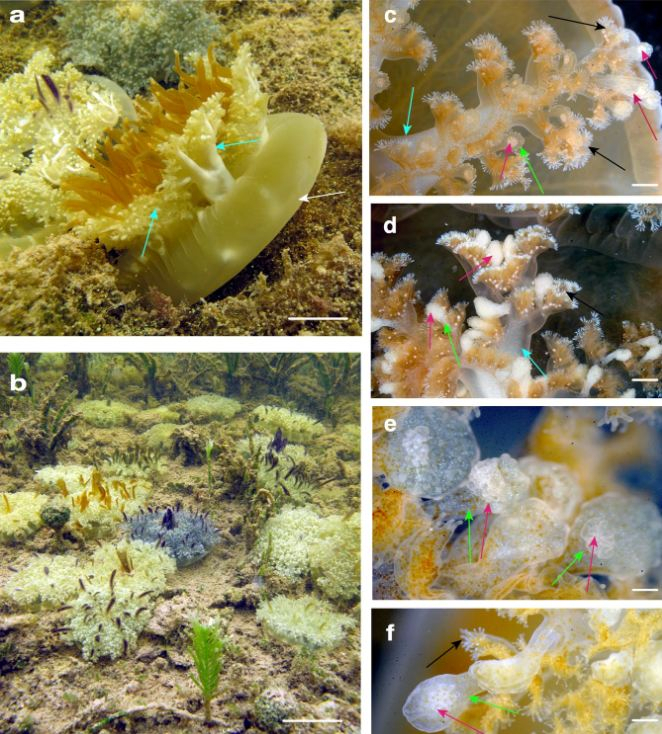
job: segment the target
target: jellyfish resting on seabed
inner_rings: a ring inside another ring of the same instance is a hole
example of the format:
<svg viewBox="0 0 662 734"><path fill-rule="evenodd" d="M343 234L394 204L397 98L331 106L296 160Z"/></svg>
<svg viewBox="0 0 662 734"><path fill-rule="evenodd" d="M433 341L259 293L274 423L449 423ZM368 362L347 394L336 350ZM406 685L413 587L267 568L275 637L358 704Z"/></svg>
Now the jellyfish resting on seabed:
<svg viewBox="0 0 662 734"><path fill-rule="evenodd" d="M378 0L371 3L370 60L372 148L371 159L371 193L385 195L525 193L598 194L633 193L632 183L657 183L662 177L662 137L651 134L660 128L662 110L653 77L643 62L653 54L653 47L627 28L620 7L609 0L566 0L553 5L554 14L580 23L563 22L549 18L550 4L544 0L453 2L406 0L397 3L397 21L389 23L384 13L391 4ZM619 164L618 168L591 153L595 146ZM407 114L412 86L416 91L412 114ZM580 24L589 17L603 28ZM402 122L411 121L409 133L403 135ZM537 169L542 186L531 173Z"/></svg>

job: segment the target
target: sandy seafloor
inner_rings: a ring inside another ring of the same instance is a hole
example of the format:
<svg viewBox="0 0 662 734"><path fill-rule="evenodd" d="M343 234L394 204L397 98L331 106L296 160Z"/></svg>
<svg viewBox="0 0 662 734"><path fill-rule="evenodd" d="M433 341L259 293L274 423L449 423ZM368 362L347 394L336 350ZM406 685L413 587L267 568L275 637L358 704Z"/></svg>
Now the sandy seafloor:
<svg viewBox="0 0 662 734"><path fill-rule="evenodd" d="M260 71L260 86L270 96L269 112L299 112L315 115L323 121L328 139L326 156L312 193L345 192L341 195L305 203L262 253L229 282L205 299L191 306L174 304L162 294L125 291L119 285L113 256L95 241L82 241L72 236L52 238L47 244L25 250L0 263L4 287L0 296L0 334L77 335L208 335L305 335L355 335L361 332L361 0L249 0L205 0L206 9L218 17L223 32L215 50L219 59L230 62L240 45L247 42ZM57 8L52 2L24 3L30 20L24 25L1 25L0 82L21 69L35 51L48 45L60 58L65 44L56 22ZM290 316L347 317L336 321L290 321Z"/></svg>
<svg viewBox="0 0 662 734"><path fill-rule="evenodd" d="M148 476L154 487L148 504L157 508L180 501L187 509L208 512L221 540L202 561L174 572L133 652L114 661L86 662L77 646L67 643L55 629L66 625L66 612L21 610L8 596L0 596L0 730L5 734L63 734L67 732L257 732L271 730L257 721L255 701L266 690L280 690L295 700L294 717L336 719L343 723L315 726L318 732L359 732L359 658L358 599L331 603L335 610L351 616L356 623L339 646L313 657L266 634L256 620L256 604L281 592L293 597L315 592L310 578L291 582L262 571L253 549L269 507L258 497L254 474L237 452L238 442L250 434L249 412L261 404L285 406L318 418L325 431L307 446L306 477L315 490L302 501L322 516L346 515L359 509L359 446L347 430L359 422L358 359L343 363L344 355L321 358L328 367L333 359L345 370L330 401L318 384L311 356L241 355L236 371L229 377L223 355L165 355L156 357L156 381L148 391L140 356L92 355L81 373L64 355L32 355L28 358L36 405L31 408L29 395L0 397L0 491L5 492L40 490L21 448L7 453L19 424L36 419L53 383L59 386L52 404L60 408L67 396L84 386L83 373L89 374L89 391L84 398L75 398L67 415L75 413L83 401L103 398L121 401L141 411L121 426L96 427L79 418L73 426L68 444L57 451L57 462L88 464L114 452L145 446L145 409L168 405L181 415L175 438L162 446ZM187 650L189 622L192 618L217 620L227 642L218 694L212 704L213 727L203 725L200 694L189 677L192 664ZM52 530L43 526L30 540L1 547L0 589L38 553L63 554L87 560L98 544L65 531L61 543ZM200 394L231 394L243 407L232 419L206 421L186 419L183 401ZM212 462L213 485L209 487L206 463L187 465L211 437L216 442ZM296 498L281 495L275 505L293 506ZM9 371L3 359L0 372L4 383ZM131 709L138 709L133 715L112 716ZM286 724L272 731L296 731ZM162 708L139 708L158 703ZM112 540L122 535L118 527Z"/></svg>

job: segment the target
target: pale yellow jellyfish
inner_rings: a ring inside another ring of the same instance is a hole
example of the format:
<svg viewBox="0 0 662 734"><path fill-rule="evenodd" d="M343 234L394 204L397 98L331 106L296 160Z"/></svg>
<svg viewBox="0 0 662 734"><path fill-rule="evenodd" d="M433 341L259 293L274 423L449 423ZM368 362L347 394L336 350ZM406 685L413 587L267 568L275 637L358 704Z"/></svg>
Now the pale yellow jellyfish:
<svg viewBox="0 0 662 734"><path fill-rule="evenodd" d="M652 55L652 46L625 27L621 10L609 0L499 0L427 0L389 4L374 0L371 17L371 114L373 122L371 165L372 192L376 194L486 194L491 192L519 194L596 194L639 193L632 183L658 183L662 166L660 96L641 54ZM395 5L406 22L399 26L380 23L386 8ZM592 154L591 146L618 163L625 171ZM601 28L553 19L548 16L598 24ZM415 90L411 115L408 111L412 86ZM402 126L410 119L411 131L405 136ZM505 161L508 145L513 154Z"/></svg>

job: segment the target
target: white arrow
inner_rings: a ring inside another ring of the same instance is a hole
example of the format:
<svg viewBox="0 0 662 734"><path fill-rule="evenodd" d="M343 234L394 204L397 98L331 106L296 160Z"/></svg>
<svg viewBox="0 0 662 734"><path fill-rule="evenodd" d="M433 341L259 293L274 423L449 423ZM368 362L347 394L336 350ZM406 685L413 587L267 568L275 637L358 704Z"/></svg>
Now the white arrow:
<svg viewBox="0 0 662 734"><path fill-rule="evenodd" d="M318 195L310 196L306 194L301 197L300 196L298 201L307 202L311 199L326 197L331 196L344 194L346 192L343 191L339 192L334 192Z"/></svg>

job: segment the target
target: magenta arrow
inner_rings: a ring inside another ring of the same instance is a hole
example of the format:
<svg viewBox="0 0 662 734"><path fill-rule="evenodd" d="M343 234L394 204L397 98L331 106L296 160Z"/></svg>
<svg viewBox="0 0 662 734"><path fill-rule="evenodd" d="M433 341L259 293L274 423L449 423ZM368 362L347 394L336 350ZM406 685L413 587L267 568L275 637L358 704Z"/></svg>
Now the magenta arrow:
<svg viewBox="0 0 662 734"><path fill-rule="evenodd" d="M444 718L447 717L468 728L480 734L484 734L484 732L464 722L449 714L447 710L437 710L440 715Z"/></svg>
<svg viewBox="0 0 662 734"><path fill-rule="evenodd" d="M640 110L641 111L648 126L655 140L657 141L657 138L653 129L650 124L649 120L645 114L644 110L640 103L641 103L641 99L635 94L633 94L633 98L634 104L638 105Z"/></svg>
<svg viewBox="0 0 662 734"><path fill-rule="evenodd" d="M479 560L482 560L484 548L488 527L489 517L492 512L489 502L484 509L485 519L485 524L481 543L481 547Z"/></svg>
<svg viewBox="0 0 662 734"><path fill-rule="evenodd" d="M434 320L432 313L429 313L427 317L426 321L428 325L428 348L431 349L432 343L433 326Z"/></svg>
<svg viewBox="0 0 662 734"><path fill-rule="evenodd" d="M480 263L472 269L459 278L459 281L469 277L479 269L487 265L491 262L492 256L487 256L482 259Z"/></svg>
<svg viewBox="0 0 662 734"><path fill-rule="evenodd" d="M507 162L509 156L513 154L513 152L511 144L509 143L506 147L504 151L505 153L504 161L501 172L500 176L500 180L502 180Z"/></svg>
<svg viewBox="0 0 662 734"><path fill-rule="evenodd" d="M649 56L646 52L642 50L642 61L647 63L651 73L656 80L658 78L657 77L649 61Z"/></svg>
<svg viewBox="0 0 662 734"><path fill-rule="evenodd" d="M591 579L591 575L594 556L595 549L598 545L595 535L591 541L589 545L591 548L591 554L589 567L588 576L586 587L586 592L588 592Z"/></svg>

